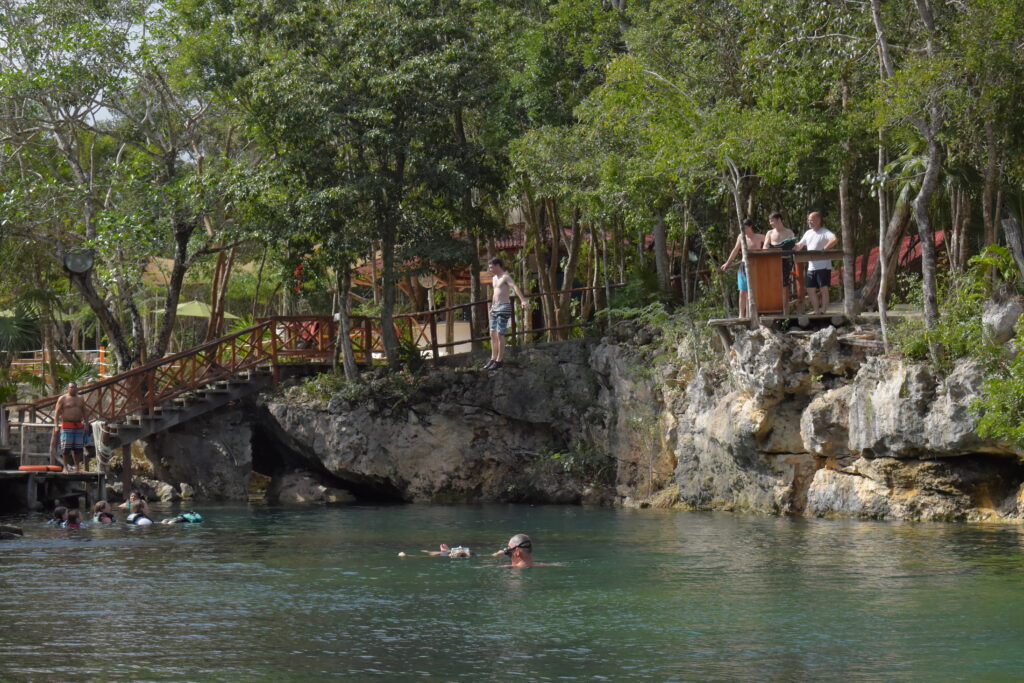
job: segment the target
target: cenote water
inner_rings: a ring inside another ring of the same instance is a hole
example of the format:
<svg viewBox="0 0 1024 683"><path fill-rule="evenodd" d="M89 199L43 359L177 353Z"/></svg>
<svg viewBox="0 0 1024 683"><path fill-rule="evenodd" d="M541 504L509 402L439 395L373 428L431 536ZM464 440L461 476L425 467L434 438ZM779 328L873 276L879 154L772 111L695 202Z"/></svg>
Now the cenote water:
<svg viewBox="0 0 1024 683"><path fill-rule="evenodd" d="M206 505L199 508L209 520L199 528L157 526L58 530L42 526L43 516L8 516L0 521L24 526L25 539L0 542L0 679L5 680L531 680L1018 680L1024 678L1024 529L1012 526L876 523L657 511L525 506L285 508ZM499 559L398 558L447 541L491 553L517 531L532 535L536 559L562 565L522 570L496 569ZM173 511L157 506L155 518Z"/></svg>

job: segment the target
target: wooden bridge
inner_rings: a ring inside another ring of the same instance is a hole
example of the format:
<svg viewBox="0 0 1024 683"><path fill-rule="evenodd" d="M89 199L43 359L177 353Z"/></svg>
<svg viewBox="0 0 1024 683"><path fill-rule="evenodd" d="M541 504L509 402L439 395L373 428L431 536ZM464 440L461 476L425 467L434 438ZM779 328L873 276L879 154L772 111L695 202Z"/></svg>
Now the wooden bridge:
<svg viewBox="0 0 1024 683"><path fill-rule="evenodd" d="M130 444L272 386L285 374L304 373L328 367L334 363L339 323L331 316L275 316L258 319L254 325L185 351L156 360L80 388L91 421L99 427L94 429L101 470L114 449L121 448L125 464L121 476L130 488ZM409 349L413 345L424 358L434 360L489 339L485 324L471 325L468 337L454 339L453 329L457 318L486 322L487 306L485 301L426 312L394 315L394 331ZM0 451L16 456L21 465L54 464L54 413L58 395L27 403L8 404L0 408ZM351 316L350 337L357 362L367 365L384 361L380 317ZM579 314L572 320L546 327L532 328L529 320L518 326L514 315L509 334L525 341L563 336L571 329L585 324ZM605 288L582 288L568 292L572 295L590 295L590 311L595 310ZM549 297L549 309L562 292L531 295L536 298ZM439 330L444 330L445 342L439 339Z"/></svg>

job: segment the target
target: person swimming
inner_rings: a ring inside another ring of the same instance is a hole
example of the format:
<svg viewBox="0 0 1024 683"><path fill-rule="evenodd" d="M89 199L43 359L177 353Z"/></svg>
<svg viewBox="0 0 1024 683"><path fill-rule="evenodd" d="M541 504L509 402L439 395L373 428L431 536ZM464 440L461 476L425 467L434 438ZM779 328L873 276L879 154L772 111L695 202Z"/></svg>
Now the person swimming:
<svg viewBox="0 0 1024 683"><path fill-rule="evenodd" d="M147 507L144 501L137 501L132 508L132 513L127 516L126 520L129 524L138 525L153 525L153 520L146 515Z"/></svg>
<svg viewBox="0 0 1024 683"><path fill-rule="evenodd" d="M67 511L67 520L61 525L65 528L80 528L82 525L82 517L81 512L77 509L72 509Z"/></svg>
<svg viewBox="0 0 1024 683"><path fill-rule="evenodd" d="M45 523L49 526L62 526L67 521L68 515L68 508L64 506L55 506L52 517Z"/></svg>
<svg viewBox="0 0 1024 683"><path fill-rule="evenodd" d="M439 545L440 551L435 551L421 550L421 552L432 556L436 556L453 558L465 558L477 556L469 547L460 546L452 547L447 544L443 543Z"/></svg>
<svg viewBox="0 0 1024 683"><path fill-rule="evenodd" d="M173 517L162 520L161 524L177 524L181 523L188 524L199 524L203 522L203 518L200 514L193 511L189 511Z"/></svg>
<svg viewBox="0 0 1024 683"><path fill-rule="evenodd" d="M114 521L110 505L106 500L96 502L93 511L94 511L93 522L101 524L108 524Z"/></svg>

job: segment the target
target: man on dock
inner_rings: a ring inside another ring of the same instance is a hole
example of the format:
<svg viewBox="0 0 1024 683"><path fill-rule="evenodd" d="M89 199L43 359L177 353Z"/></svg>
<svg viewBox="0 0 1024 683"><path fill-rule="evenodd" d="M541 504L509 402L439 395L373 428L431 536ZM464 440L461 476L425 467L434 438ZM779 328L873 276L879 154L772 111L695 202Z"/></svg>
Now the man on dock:
<svg viewBox="0 0 1024 683"><path fill-rule="evenodd" d="M771 229L765 234L764 249L791 249L796 240L795 235L784 223L782 214L776 210L769 217L769 224ZM788 316L789 310L790 279L793 266L792 258L786 256L782 261L782 279L781 283L782 291L783 312Z"/></svg>
<svg viewBox="0 0 1024 683"><path fill-rule="evenodd" d="M88 421L87 409L84 401L78 393L78 385L74 382L69 382L66 393L59 397L55 406L54 419L54 432L60 435L60 449L62 453L62 463L65 472L70 471L68 460L69 452L73 460L76 472L82 472L81 460L84 449L84 436Z"/></svg>
<svg viewBox="0 0 1024 683"><path fill-rule="evenodd" d="M726 262L721 265L721 271L726 271L742 252L743 240L746 240L747 251L760 250L764 242L764 235L754 232L754 222L748 218L742 222L742 233L738 235L734 246ZM737 275L737 284L739 295L739 318L745 318L749 316L748 295L748 280L745 265L741 263Z"/></svg>
<svg viewBox="0 0 1024 683"><path fill-rule="evenodd" d="M826 315L829 304L829 289L831 282L831 259L809 261L806 275L805 283L814 313ZM814 251L831 249L837 243L838 239L835 234L822 226L821 213L816 211L809 214L807 219L808 229L794 248Z"/></svg>
<svg viewBox="0 0 1024 683"><path fill-rule="evenodd" d="M526 313L530 312L530 303L506 271L500 258L492 258L489 262L488 269L492 276L492 287L493 291L490 318L491 359L482 367L486 370L496 370L501 367L504 355L505 343L504 336L507 332L510 319L513 313L513 307L510 296L512 290L518 296Z"/></svg>

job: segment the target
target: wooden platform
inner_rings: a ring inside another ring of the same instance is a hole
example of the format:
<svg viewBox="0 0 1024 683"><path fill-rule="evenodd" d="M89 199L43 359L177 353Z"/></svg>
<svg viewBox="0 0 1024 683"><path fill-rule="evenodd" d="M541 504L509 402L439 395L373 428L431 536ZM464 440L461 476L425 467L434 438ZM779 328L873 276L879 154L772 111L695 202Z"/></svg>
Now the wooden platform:
<svg viewBox="0 0 1024 683"><path fill-rule="evenodd" d="M51 503L58 500L84 498L86 509L94 503L106 498L106 474L99 472L39 472L15 470L0 470L0 487L15 488L23 486L25 501L28 508L33 510L43 508L43 502ZM80 489L72 487L76 482L85 485Z"/></svg>

